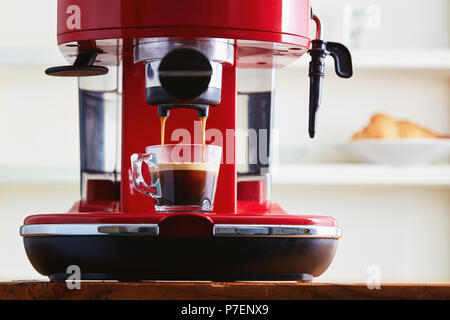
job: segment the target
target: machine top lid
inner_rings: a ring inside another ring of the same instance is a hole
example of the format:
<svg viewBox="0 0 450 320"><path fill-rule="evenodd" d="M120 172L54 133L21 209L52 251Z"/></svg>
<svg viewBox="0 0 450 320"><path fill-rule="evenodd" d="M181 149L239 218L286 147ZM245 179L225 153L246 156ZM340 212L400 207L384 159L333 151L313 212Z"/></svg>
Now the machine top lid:
<svg viewBox="0 0 450 320"><path fill-rule="evenodd" d="M309 47L310 41L309 33L310 7L309 1L257 0L249 0L245 1L237 0L218 1L204 0L144 0L134 1L112 0L58 0L57 23L58 44L80 41L87 41L105 39L128 39L172 36L193 38L198 37L237 39L287 43L298 46Z"/></svg>

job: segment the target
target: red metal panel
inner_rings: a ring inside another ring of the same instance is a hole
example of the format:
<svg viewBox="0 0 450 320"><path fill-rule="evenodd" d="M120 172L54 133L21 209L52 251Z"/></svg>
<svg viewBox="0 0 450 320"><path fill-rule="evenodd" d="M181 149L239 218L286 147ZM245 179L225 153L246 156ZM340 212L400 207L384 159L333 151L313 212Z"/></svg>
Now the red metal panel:
<svg viewBox="0 0 450 320"><path fill-rule="evenodd" d="M125 54L123 62L123 90L122 137L121 210L125 212L154 212L154 206L153 199L134 190L130 177L130 158L133 153L144 153L146 146L156 145L160 144L160 121L157 114L157 106L149 106L145 100L145 84L144 75L145 69L143 63L135 64L129 54ZM226 64L223 69L222 88L222 100L221 104L211 108L207 123L207 129L213 129L220 133L212 143L223 147L223 163L220 168L216 195L214 203L214 212L227 213L236 213L236 172L235 168L234 131L236 127L236 64L232 65ZM201 131L194 132L195 121L199 121L196 111L183 109L172 110L166 124L166 143L201 143ZM171 141L172 133L176 130L186 130L192 139L188 141ZM124 51L131 51L131 43L124 43ZM196 137L197 141L192 140Z"/></svg>
<svg viewBox="0 0 450 320"><path fill-rule="evenodd" d="M309 46L310 5L308 0L180 0L58 0L58 44L83 40L143 37L164 37L169 36L192 37L210 37L281 42L304 46Z"/></svg>
<svg viewBox="0 0 450 320"><path fill-rule="evenodd" d="M238 200L245 201L249 201L256 202L260 204L263 204L267 202L266 187L266 181L241 181L237 183L238 196Z"/></svg>

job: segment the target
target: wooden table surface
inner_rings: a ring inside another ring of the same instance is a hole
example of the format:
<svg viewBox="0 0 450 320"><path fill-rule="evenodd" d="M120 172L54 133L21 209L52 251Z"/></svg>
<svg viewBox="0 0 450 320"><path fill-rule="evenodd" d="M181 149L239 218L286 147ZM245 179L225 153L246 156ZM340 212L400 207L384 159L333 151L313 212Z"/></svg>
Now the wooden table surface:
<svg viewBox="0 0 450 320"><path fill-rule="evenodd" d="M69 290L65 282L39 282L0 282L0 300L6 299L124 299L187 300L239 300L243 299L258 300L338 299L450 299L450 284L382 284L380 289L369 290L365 284L340 284L280 282L185 282L80 282L81 288Z"/></svg>

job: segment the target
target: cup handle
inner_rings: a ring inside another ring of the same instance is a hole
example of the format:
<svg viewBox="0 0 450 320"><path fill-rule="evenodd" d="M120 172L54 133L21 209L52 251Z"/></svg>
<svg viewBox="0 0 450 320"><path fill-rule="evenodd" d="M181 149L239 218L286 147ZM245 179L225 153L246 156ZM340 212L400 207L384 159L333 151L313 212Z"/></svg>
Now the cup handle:
<svg viewBox="0 0 450 320"><path fill-rule="evenodd" d="M148 165L149 169L156 169L157 167L156 155L151 153L149 154L133 154L131 157L131 162L133 186L137 191L152 197L152 198L157 199L161 198L161 189L159 177L155 177L152 173L151 176L151 181L149 186L144 179L142 173L142 165L144 162Z"/></svg>

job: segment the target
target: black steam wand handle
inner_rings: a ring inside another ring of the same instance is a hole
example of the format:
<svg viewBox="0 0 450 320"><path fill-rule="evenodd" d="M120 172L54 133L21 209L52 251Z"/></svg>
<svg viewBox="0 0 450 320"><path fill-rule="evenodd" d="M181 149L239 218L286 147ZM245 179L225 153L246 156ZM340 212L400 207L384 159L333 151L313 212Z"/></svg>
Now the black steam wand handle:
<svg viewBox="0 0 450 320"><path fill-rule="evenodd" d="M318 39L312 41L312 46L308 53L311 55L311 61L309 66L310 88L309 111L309 127L308 129L310 138L315 137L316 115L321 103L322 88L323 78L325 74L325 59L327 55L331 55L334 60L336 74L340 77L347 78L351 77L353 73L351 55L348 49L342 44L334 42L328 42Z"/></svg>

